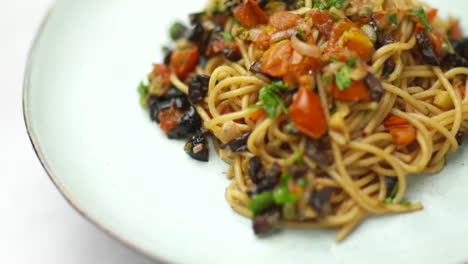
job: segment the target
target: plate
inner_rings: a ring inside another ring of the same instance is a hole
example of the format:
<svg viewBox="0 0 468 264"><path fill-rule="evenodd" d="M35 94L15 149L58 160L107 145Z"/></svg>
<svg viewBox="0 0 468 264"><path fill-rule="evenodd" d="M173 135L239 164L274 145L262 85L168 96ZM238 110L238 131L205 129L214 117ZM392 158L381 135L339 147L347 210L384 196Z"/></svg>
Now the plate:
<svg viewBox="0 0 468 264"><path fill-rule="evenodd" d="M467 151L466 147L449 157L449 166L437 175L414 176L410 178L408 200L424 202L425 209L419 212L395 216L375 217L366 220L342 244L334 241L334 230L286 230L275 236L259 239L252 234L250 221L233 212L224 198L225 189L229 182L224 175L228 168L212 150L210 163L195 162L183 152L183 142L168 140L140 107L135 87L150 69L152 62L162 61L160 47L168 42L167 29L174 20L185 20L187 14L201 9L204 0L182 1L128 0L62 0L57 3L38 35L31 53L24 91L24 110L26 123L34 147L47 172L64 196L79 212L116 238L161 262L188 263L373 263L459 263L468 260L468 211L466 207L468 182ZM437 1L431 0L431 4L455 15L462 16L468 5L456 0ZM468 18L463 22L467 29Z"/></svg>

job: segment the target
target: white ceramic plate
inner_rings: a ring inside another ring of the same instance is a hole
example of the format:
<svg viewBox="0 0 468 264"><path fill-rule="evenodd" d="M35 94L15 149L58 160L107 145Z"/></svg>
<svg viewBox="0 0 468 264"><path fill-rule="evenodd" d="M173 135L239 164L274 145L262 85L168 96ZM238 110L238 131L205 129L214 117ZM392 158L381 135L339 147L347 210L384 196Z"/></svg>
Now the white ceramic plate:
<svg viewBox="0 0 468 264"><path fill-rule="evenodd" d="M416 213L367 219L345 242L335 243L334 231L300 230L287 230L275 236L259 240L252 234L250 221L233 212L223 197L228 182L224 174L228 166L221 162L212 150L210 163L195 162L183 152L183 141L169 141L139 106L135 87L150 69L151 62L162 61L160 47L168 41L166 28L176 19L185 19L186 14L202 9L203 1L119 0L64 0L58 2L42 29L32 51L29 69L25 84L24 102L26 122L34 146L45 168L60 190L77 210L118 239L163 262L190 263L392 263L458 263L468 260L468 191L468 167L464 164L468 157L466 146L457 154L449 157L449 165L440 175L416 176L410 180L409 200L423 201L426 209ZM468 6L465 2L454 0L432 0L432 4L461 17Z"/></svg>

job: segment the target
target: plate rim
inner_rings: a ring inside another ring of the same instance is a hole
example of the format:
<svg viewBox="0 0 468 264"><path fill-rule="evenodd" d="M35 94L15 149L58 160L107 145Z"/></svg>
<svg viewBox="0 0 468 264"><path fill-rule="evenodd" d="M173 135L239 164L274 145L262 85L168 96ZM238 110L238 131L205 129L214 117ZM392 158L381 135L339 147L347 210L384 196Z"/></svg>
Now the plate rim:
<svg viewBox="0 0 468 264"><path fill-rule="evenodd" d="M63 198L79 215L92 224L109 237L144 257L162 264L169 264L173 262L146 250L119 235L104 224L94 218L77 203L63 187L60 181L49 165L40 148L31 123L30 113L28 104L29 100L30 80L31 72L35 54L36 54L39 41L43 36L43 34L49 23L52 16L55 12L60 1L62 0L52 0L52 2L41 19L41 21L35 32L27 53L25 68L22 85L22 94L21 98L22 104L23 119L26 131L32 148L44 171Z"/></svg>

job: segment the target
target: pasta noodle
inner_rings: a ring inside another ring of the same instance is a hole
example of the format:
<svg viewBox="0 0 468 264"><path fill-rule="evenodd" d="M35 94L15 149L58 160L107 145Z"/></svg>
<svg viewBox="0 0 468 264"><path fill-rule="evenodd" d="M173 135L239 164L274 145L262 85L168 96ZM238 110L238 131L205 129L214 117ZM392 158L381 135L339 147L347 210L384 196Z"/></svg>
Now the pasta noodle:
<svg viewBox="0 0 468 264"><path fill-rule="evenodd" d="M208 76L206 95L194 105L201 119L204 130L212 134L219 156L229 163L231 168L227 174L231 181L226 191L226 199L235 211L247 217L254 218L254 228L261 229L270 221L297 228L338 228L336 240L342 240L367 216L410 212L422 209L422 203L404 201L407 190L407 177L418 172L435 173L444 168L446 155L457 151L462 136L468 127L468 100L466 95L468 67L459 63L447 64L447 53L458 56L447 37L455 38L456 20L442 21L429 6L412 0L367 1L363 0L339 1L263 1L262 5L249 1L209 1L204 18L199 18L205 29L221 26L222 52L214 52L213 38L198 48L207 48L206 63L196 62L187 74L181 73L175 65L176 55L172 54L167 78L170 85L191 96L191 85L189 79L196 75ZM318 106L324 113L316 118L294 115L300 97L312 94L318 98ZM312 63L307 71L297 68L298 77L291 72L294 59L303 62L310 58L321 63L318 67ZM279 22L295 24L290 28L272 25L272 17L281 11L296 15L292 23L286 14ZM149 94L161 96L153 87L163 74L155 70L150 76ZM264 180L275 172L275 165L280 169L282 179L266 188ZM272 57L287 45L292 46L289 56L280 58L268 67ZM431 58L421 37L432 38L431 52L441 63L429 63ZM246 135L243 149L237 151L229 144ZM238 59L227 58L226 50L238 50ZM333 38L337 36L337 24L346 28L332 46ZM276 74L287 60L289 73ZM273 100L275 95L282 101L272 106L267 106L267 100ZM239 12L241 8L257 15L254 19ZM176 40L176 46L189 45L186 39ZM326 127L322 133L314 131L319 129L321 117ZM363 97L354 94L361 86L365 88ZM190 62L190 55L185 55L181 68ZM269 17L269 21L261 21L260 11ZM161 127L168 126L159 111ZM394 39L388 44L378 34ZM321 23L330 23L329 33ZM261 93L274 93L271 99ZM442 44L433 39L440 35ZM260 38L270 38L262 45ZM252 166L262 167L256 173ZM372 45L364 55L368 42ZM260 71L251 68L260 65Z"/></svg>

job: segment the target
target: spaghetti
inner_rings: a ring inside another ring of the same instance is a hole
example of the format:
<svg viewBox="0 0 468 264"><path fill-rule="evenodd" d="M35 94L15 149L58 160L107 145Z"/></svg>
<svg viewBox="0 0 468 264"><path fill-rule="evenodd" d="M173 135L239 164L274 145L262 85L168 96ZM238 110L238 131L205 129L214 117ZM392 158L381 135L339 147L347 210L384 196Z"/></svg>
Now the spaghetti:
<svg viewBox="0 0 468 264"><path fill-rule="evenodd" d="M468 42L463 36L455 19L444 21L437 16L437 10L413 0L375 0L235 1L210 1L204 12L191 15L191 29L178 22L170 30L175 43L175 48L169 51L164 64L155 64L148 83L140 85L142 102L150 111L150 115L171 138L190 138L185 149L193 158L208 161L206 135L212 134L220 157L231 165L227 175L232 180L226 191L226 198L234 210L244 216L252 218L255 234L262 234L284 225L301 228L338 228L337 240L342 240L365 218L372 215L410 212L422 209L422 204L404 201L408 175L416 173L436 173L444 167L446 155L457 150L468 127L468 100L466 96L468 67Z"/></svg>

